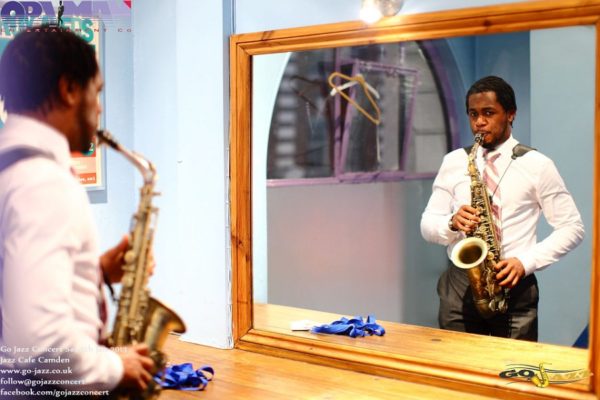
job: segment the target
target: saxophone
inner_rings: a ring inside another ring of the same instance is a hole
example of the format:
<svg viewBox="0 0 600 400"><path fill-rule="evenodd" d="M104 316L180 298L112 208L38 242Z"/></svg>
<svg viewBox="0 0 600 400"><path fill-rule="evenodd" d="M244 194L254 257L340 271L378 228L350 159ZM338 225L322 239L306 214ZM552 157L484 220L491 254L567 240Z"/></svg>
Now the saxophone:
<svg viewBox="0 0 600 400"><path fill-rule="evenodd" d="M186 329L184 322L176 313L159 301L151 297L147 285L149 276L148 270L154 233L154 225L158 210L152 204L152 199L157 193L153 190L157 177L154 165L140 155L123 147L106 131L97 131L98 144L105 144L122 154L127 159L142 173L144 183L140 190L140 200L137 213L133 215L129 246L124 256L122 286L112 333L108 340L108 346L113 347L124 346L139 343L146 343L155 364L155 374L166 366L166 357L161 350L169 332L184 333ZM159 396L160 386L151 381L145 393L136 393L117 391L112 397L123 399L153 399Z"/></svg>
<svg viewBox="0 0 600 400"><path fill-rule="evenodd" d="M458 267L467 271L475 306L480 315L485 318L490 318L499 313L505 313L508 307L508 289L503 288L496 282L494 266L500 259L500 246L498 242L487 188L481 178L475 162L477 151L483 140L483 135L478 133L475 137L475 142L468 156L468 173L471 179L471 206L479 211L479 217L481 221L474 230L468 233L466 238L460 241L454 248L451 255L451 261Z"/></svg>

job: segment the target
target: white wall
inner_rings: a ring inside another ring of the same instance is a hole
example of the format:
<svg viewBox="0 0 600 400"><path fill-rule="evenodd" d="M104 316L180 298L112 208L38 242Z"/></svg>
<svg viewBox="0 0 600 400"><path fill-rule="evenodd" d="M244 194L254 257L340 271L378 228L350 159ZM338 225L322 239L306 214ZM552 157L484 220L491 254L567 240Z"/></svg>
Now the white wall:
<svg viewBox="0 0 600 400"><path fill-rule="evenodd" d="M133 100L133 65L132 61L133 37L131 32L121 32L109 26L104 34L103 55L101 66L105 81L104 116L104 127L110 131L123 145L130 147L133 143L133 119L131 107ZM134 169L120 155L110 150L105 150L106 160L105 190L87 192L92 204L92 208L100 233L100 244L103 249L109 248L116 244L129 229L131 215L135 207L134 192L132 188L134 184ZM130 20L123 23L130 26Z"/></svg>
<svg viewBox="0 0 600 400"><path fill-rule="evenodd" d="M156 297L169 303L186 321L189 330L184 339L217 347L231 347L231 312L227 170L228 91L227 38L230 30L231 6L218 2L198 2L191 0L181 0L175 3L156 0L135 2L133 14L134 32L134 88L135 148L154 161L160 176L158 190L163 193L156 201L160 214L155 242L157 266L151 285Z"/></svg>
<svg viewBox="0 0 600 400"><path fill-rule="evenodd" d="M359 20L360 0L252 0L235 0L235 12L236 16L235 33L243 33L330 23ZM518 2L514 0L406 0L400 12L412 14L480 6Z"/></svg>
<svg viewBox="0 0 600 400"><path fill-rule="evenodd" d="M531 78L532 96L531 143L554 161L575 200L585 225L586 235L582 244L563 259L537 275L540 287L540 337L554 343L573 343L588 321L589 315L591 263L592 211L594 140L594 100L595 96L596 30L592 27L571 27L571 28L537 31L531 35ZM541 239L550 232L548 224L542 224L539 234ZM549 53L548 47L555 50Z"/></svg>

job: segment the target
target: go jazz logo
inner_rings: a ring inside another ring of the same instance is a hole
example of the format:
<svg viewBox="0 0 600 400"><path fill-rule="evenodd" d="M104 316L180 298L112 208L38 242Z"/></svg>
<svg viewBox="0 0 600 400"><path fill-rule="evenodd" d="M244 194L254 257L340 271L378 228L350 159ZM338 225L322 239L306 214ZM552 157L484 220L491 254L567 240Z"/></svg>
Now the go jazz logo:
<svg viewBox="0 0 600 400"><path fill-rule="evenodd" d="M543 388L553 384L563 384L570 383L585 379L590 376L589 371L581 369L566 370L550 369L546 367L549 363L542 362L538 366L525 364L509 364L506 369L499 374L499 377L509 379L516 379L529 381L538 387Z"/></svg>

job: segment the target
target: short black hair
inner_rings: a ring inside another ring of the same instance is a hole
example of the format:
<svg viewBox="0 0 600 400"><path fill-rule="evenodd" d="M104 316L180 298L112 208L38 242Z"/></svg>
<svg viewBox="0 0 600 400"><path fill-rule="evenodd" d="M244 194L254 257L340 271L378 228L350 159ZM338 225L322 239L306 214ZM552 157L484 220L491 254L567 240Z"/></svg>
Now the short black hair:
<svg viewBox="0 0 600 400"><path fill-rule="evenodd" d="M501 78L496 76L488 76L483 78L482 78L472 84L466 95L466 110L468 114L469 102L469 97L474 94L486 92L494 92L496 95L496 99L506 112L516 112L517 109L514 91L512 87L505 81Z"/></svg>
<svg viewBox="0 0 600 400"><path fill-rule="evenodd" d="M20 33L7 45L0 61L0 96L3 100L6 111L18 113L37 110L47 102L58 97L58 82L63 76L69 81L84 87L97 75L99 69L93 47L71 31L62 28L45 25L37 28L32 27Z"/></svg>

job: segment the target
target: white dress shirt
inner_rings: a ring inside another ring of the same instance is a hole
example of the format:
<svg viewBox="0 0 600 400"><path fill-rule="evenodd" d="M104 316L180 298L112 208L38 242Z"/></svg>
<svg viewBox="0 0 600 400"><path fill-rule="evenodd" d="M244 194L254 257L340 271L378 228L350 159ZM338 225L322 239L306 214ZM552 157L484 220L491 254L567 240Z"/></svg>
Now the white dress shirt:
<svg viewBox="0 0 600 400"><path fill-rule="evenodd" d="M517 257L522 263L527 275L548 266L576 247L583 240L584 230L582 220L574 202L552 160L537 151L531 151L520 157L512 159L512 149L518 143L512 136L491 153L490 157L499 152L501 154L494 163L501 178L499 185L501 196L502 220L500 224L503 237L501 248L502 259ZM465 233L451 231L448 226L448 222L453 214L463 205L471 205L470 177L467 173L468 156L464 149L460 148L447 154L433 183L433 191L421 220L421 231L424 238L428 241L448 246L449 256L454 246L465 237ZM538 242L536 232L537 223L542 211L553 231L549 236ZM480 173L483 174L484 163L481 146L478 150L476 160Z"/></svg>
<svg viewBox="0 0 600 400"><path fill-rule="evenodd" d="M102 325L99 315L101 277L97 233L85 191L71 171L71 160L67 139L51 127L33 119L17 115L9 115L5 128L0 131L0 155L15 147L29 147L43 152L44 156L28 158L10 166L0 173L0 307L2 327L0 342L5 360L14 359L12 367L21 370L39 368L61 371L43 374L42 377L65 381L58 386L80 390L112 390L123 376L123 366L120 358L115 352L97 344ZM5 362L0 367L11 367Z"/></svg>

